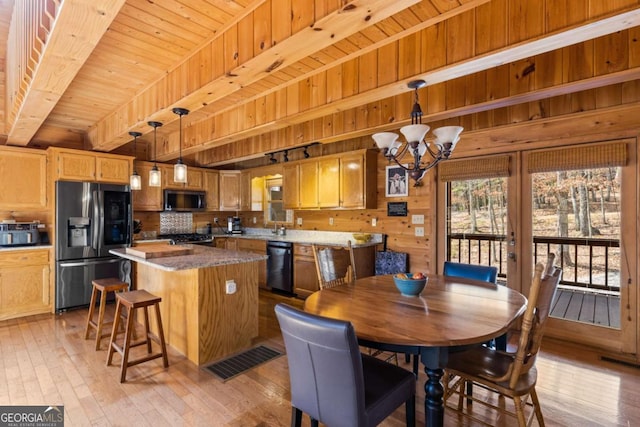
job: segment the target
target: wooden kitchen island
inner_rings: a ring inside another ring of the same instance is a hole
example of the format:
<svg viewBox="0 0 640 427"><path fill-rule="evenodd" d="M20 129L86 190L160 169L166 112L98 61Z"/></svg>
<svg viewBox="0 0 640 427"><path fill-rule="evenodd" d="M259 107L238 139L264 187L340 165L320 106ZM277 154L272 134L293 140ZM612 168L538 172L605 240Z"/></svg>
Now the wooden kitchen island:
<svg viewBox="0 0 640 427"><path fill-rule="evenodd" d="M111 253L136 262L135 271L135 289L143 289L162 298L160 305L166 343L199 366L252 347L252 340L258 336L258 263L266 259L266 255L194 245L179 245L191 249L190 253L185 255L147 258L130 254L124 249L113 249ZM230 287L226 281L235 281L235 292ZM152 329L155 322L151 321Z"/></svg>

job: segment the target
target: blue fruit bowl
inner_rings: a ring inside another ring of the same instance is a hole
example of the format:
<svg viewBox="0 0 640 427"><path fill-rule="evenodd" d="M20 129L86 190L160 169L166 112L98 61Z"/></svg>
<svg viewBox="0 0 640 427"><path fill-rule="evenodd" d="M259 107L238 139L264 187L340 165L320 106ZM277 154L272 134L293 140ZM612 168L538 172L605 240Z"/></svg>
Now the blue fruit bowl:
<svg viewBox="0 0 640 427"><path fill-rule="evenodd" d="M406 273L407 278L402 278L395 275L393 277L394 282L398 290L405 296L416 296L420 294L424 288L427 281L427 277L419 279L412 279L412 273Z"/></svg>

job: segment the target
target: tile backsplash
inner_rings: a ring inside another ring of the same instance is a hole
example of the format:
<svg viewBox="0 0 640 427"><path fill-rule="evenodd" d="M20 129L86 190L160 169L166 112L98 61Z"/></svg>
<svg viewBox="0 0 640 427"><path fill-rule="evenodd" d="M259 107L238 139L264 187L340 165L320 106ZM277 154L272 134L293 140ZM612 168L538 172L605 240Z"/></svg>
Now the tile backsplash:
<svg viewBox="0 0 640 427"><path fill-rule="evenodd" d="M160 234L193 233L193 216L191 212L160 212Z"/></svg>

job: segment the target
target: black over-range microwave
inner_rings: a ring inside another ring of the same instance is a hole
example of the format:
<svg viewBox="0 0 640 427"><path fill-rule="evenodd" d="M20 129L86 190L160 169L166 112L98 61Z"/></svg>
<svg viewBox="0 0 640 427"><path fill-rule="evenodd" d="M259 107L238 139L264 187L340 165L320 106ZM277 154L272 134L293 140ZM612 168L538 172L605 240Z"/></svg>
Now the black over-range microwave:
<svg viewBox="0 0 640 427"><path fill-rule="evenodd" d="M164 211L201 211L206 209L206 193L202 191L166 190L164 190Z"/></svg>

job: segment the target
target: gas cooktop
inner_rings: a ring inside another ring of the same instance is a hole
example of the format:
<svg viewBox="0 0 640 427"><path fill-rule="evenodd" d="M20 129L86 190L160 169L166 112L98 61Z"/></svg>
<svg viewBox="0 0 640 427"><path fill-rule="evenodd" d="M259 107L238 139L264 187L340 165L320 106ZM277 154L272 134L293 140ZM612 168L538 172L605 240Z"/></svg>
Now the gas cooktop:
<svg viewBox="0 0 640 427"><path fill-rule="evenodd" d="M188 233L179 233L175 234L162 234L158 235L158 239L169 239L173 243L205 242L209 242L213 241L213 236L210 234Z"/></svg>

